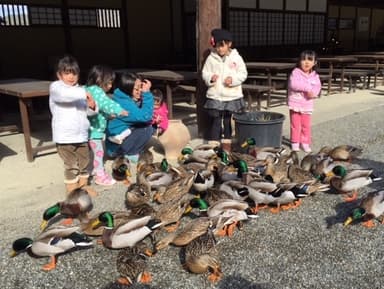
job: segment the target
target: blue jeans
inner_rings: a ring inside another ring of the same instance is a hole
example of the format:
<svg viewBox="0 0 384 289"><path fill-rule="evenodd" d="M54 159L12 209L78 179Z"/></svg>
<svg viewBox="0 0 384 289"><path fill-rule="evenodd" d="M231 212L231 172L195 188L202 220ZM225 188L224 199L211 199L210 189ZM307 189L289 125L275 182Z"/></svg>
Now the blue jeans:
<svg viewBox="0 0 384 289"><path fill-rule="evenodd" d="M143 150L145 146L151 138L153 133L153 129L151 125L148 125L148 126L136 128L132 129L131 133L123 142L118 148L116 152L118 156L119 155L134 155L138 154L143 151Z"/></svg>

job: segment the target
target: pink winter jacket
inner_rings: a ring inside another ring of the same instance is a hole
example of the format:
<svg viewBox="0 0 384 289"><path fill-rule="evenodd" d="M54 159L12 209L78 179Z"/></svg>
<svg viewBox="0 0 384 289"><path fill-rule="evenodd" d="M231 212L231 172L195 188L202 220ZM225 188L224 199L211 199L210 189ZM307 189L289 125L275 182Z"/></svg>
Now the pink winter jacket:
<svg viewBox="0 0 384 289"><path fill-rule="evenodd" d="M321 88L321 82L318 74L314 70L309 74L304 73L300 68L295 68L292 72L289 79L288 90L288 103L289 109L300 112L312 112L314 100L306 95L309 92L313 92L317 96L319 95Z"/></svg>
<svg viewBox="0 0 384 289"><path fill-rule="evenodd" d="M164 132L168 127L169 122L168 117L168 110L167 105L164 101L158 109L154 109L153 119L152 124L157 124L158 127ZM159 117L160 117L160 121L158 124L157 119Z"/></svg>

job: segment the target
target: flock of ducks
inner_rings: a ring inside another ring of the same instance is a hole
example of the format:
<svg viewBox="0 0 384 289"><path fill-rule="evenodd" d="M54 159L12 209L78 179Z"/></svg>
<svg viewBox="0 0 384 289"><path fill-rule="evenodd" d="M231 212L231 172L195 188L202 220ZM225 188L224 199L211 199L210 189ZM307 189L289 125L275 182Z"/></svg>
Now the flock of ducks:
<svg viewBox="0 0 384 289"><path fill-rule="evenodd" d="M319 152L306 155L300 162L297 153L284 148L256 147L254 139L250 138L241 146L246 148L246 152L227 152L218 147L205 144L182 150L178 166L171 166L165 158L160 162L154 162L152 152L146 151L141 154L136 169L136 182L130 185L126 193L125 199L127 211L106 211L89 216L93 208L92 199L84 188L75 189L62 201L45 210L41 226L41 233L33 240L29 238L21 238L13 242L12 256L25 251L35 256L46 256L51 258L49 263L43 266L43 270L49 271L56 267L57 256L78 247L88 247L93 245L93 238L97 238L97 244L101 244L109 249L120 249L115 265L121 277L116 280L121 284L129 285L135 282L150 283L151 277L147 269L147 258L170 245L182 247L184 259L183 267L190 272L198 274L209 273L208 279L213 282L219 281L222 275L217 244L217 237L232 236L237 228L241 229L244 221L257 216L259 210L266 207L273 213L298 207L304 198L331 189L346 195L345 201L356 200L358 190L379 179L370 169L350 169L351 162L362 153L361 149L347 145L322 148ZM374 225L373 219L381 217L384 212L384 191L374 191L363 197L358 207L353 210L344 223L345 226L360 220L368 227ZM129 182L131 165L126 158L116 158L113 164L113 176L118 180ZM76 219L77 226L72 223L72 219Z"/></svg>

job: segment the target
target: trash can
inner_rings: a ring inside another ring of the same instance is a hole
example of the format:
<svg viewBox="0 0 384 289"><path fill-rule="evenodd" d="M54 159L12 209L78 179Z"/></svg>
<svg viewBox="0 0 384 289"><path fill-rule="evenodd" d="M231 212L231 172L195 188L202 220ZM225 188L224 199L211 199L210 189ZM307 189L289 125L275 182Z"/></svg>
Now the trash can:
<svg viewBox="0 0 384 289"><path fill-rule="evenodd" d="M282 129L285 116L282 114L274 112L257 111L255 112L245 112L241 114L234 114L235 126L235 132L237 141L240 146L246 139L251 137L255 139L256 146L261 147L265 147L269 146L274 147L280 147L282 143Z"/></svg>

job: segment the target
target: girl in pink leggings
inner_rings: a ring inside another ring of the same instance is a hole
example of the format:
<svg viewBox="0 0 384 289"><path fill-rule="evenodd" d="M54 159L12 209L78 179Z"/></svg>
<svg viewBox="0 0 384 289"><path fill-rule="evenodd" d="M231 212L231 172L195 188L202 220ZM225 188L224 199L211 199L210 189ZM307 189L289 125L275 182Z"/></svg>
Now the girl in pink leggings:
<svg viewBox="0 0 384 289"><path fill-rule="evenodd" d="M316 53L313 51L306 50L301 53L297 67L292 72L290 76L288 88L288 105L290 112L290 123L291 147L293 151L299 151L300 147L307 153L311 152L311 117L314 105L314 98L318 97L321 89L321 84L319 76L314 69L315 65L317 64Z"/></svg>

